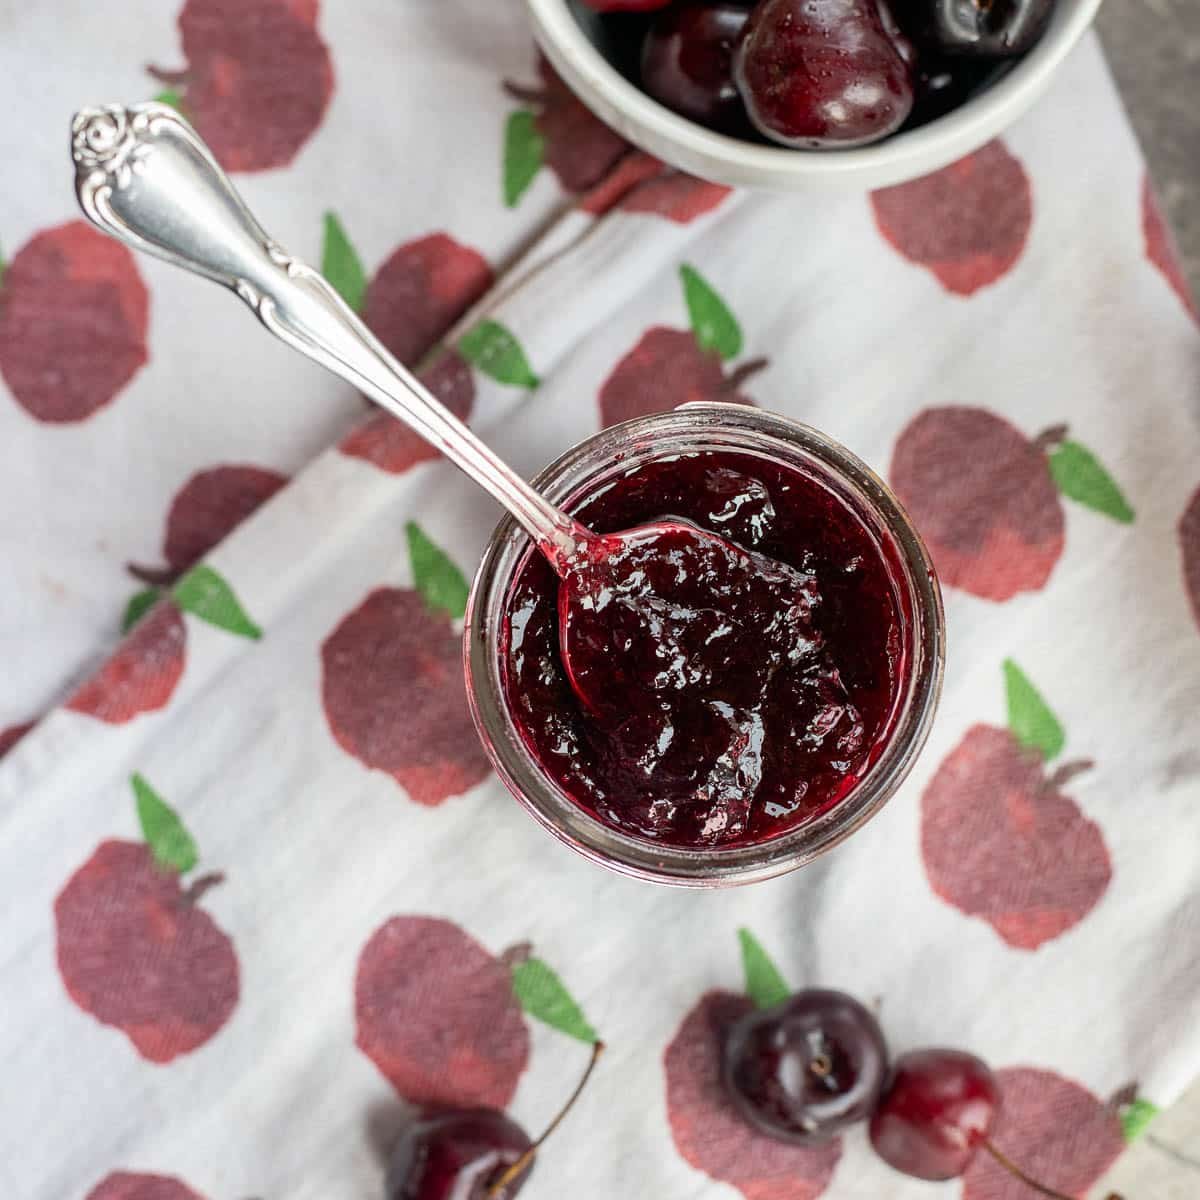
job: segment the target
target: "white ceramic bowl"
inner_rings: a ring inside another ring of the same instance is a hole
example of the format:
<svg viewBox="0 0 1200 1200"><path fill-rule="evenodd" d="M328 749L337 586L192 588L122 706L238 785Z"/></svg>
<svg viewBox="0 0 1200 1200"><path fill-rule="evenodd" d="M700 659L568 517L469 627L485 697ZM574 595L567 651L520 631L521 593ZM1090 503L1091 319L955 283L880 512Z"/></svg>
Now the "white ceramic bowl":
<svg viewBox="0 0 1200 1200"><path fill-rule="evenodd" d="M715 133L665 108L623 77L602 55L575 13L583 9L578 0L526 0L537 40L554 67L585 104L627 140L679 169L722 184L786 191L877 188L925 175L979 148L1026 111L1047 86L1060 64L1089 26L1103 0L1058 0L1052 20L1042 39L1005 76L953 112L922 127L902 133L874 145L839 151L807 151L756 144Z"/></svg>

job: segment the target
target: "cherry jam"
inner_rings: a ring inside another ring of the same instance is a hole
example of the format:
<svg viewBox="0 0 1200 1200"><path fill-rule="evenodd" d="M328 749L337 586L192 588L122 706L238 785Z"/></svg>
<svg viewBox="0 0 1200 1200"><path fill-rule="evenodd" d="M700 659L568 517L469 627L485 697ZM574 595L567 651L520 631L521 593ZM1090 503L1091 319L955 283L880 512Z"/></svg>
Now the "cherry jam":
<svg viewBox="0 0 1200 1200"><path fill-rule="evenodd" d="M888 741L906 665L903 626L894 583L898 568L843 498L801 470L754 454L725 450L688 453L639 464L601 484L572 508L577 517L600 534L660 522L683 522L718 535L719 540L656 535L627 544L619 566L620 594L570 642L571 682L560 651L560 582L541 555L530 553L516 574L505 603L501 648L503 693L515 726L540 767L573 801L604 823L633 835L675 847L727 847L761 842L802 825L834 806L851 791Z"/></svg>

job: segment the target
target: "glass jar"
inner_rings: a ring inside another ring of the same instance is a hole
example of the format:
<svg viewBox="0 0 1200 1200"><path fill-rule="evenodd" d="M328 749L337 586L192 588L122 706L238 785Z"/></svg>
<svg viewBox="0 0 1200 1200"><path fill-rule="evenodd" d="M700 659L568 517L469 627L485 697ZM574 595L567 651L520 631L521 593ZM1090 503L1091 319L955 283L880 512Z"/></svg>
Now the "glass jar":
<svg viewBox="0 0 1200 1200"><path fill-rule="evenodd" d="M883 806L907 775L926 739L939 698L944 666L944 619L940 590L929 555L906 513L883 481L845 448L806 425L742 404L697 403L610 427L578 444L539 474L534 485L553 501L571 512L608 481L642 463L690 453L718 451L755 455L802 471L834 492L866 524L891 571L904 644L905 674L898 684L895 715L883 747L858 783L832 807L809 821L762 842L711 848L678 847L632 835L601 822L582 807L542 770L509 713L504 690L503 620L510 591L528 556L539 552L512 518L503 519L491 538L474 581L467 610L464 649L468 695L476 727L497 773L520 803L553 835L594 862L627 875L667 884L708 887L742 884L770 878L800 867L845 839Z"/></svg>

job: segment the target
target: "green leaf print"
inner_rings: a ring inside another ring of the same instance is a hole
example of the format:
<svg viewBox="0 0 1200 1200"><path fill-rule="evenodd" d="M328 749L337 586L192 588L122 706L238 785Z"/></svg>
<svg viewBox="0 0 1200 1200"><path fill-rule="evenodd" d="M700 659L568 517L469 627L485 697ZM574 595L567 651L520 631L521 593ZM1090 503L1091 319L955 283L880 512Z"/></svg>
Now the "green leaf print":
<svg viewBox="0 0 1200 1200"><path fill-rule="evenodd" d="M747 929L743 928L737 931L741 948L746 992L758 1008L769 1008L784 1001L791 995L791 991L775 965L761 945Z"/></svg>
<svg viewBox="0 0 1200 1200"><path fill-rule="evenodd" d="M538 386L539 380L532 370L519 342L504 326L493 320L484 320L466 333L459 343L460 353L483 373L502 384L532 389Z"/></svg>
<svg viewBox="0 0 1200 1200"><path fill-rule="evenodd" d="M1065 733L1062 726L1036 689L1012 659L1003 662L1009 730L1020 745L1038 750L1047 762L1057 756L1065 746Z"/></svg>
<svg viewBox="0 0 1200 1200"><path fill-rule="evenodd" d="M249 618L229 584L211 567L201 564L190 570L174 587L173 595L180 608L206 622L233 634L255 640L261 638L262 630Z"/></svg>
<svg viewBox="0 0 1200 1200"><path fill-rule="evenodd" d="M1053 479L1062 494L1120 523L1129 524L1135 520L1135 513L1116 483L1092 453L1079 443L1070 440L1062 442L1049 456L1048 464Z"/></svg>
<svg viewBox="0 0 1200 1200"><path fill-rule="evenodd" d="M514 993L523 1010L540 1021L584 1043L593 1044L598 1040L597 1033L586 1019L582 1011L553 970L539 958L530 958L515 966L512 973Z"/></svg>
<svg viewBox="0 0 1200 1200"><path fill-rule="evenodd" d="M1159 1112L1158 1108L1151 1102L1142 1098L1136 1098L1130 1104L1123 1106L1120 1112L1120 1119L1124 1136L1127 1142L1132 1142L1142 1135Z"/></svg>
<svg viewBox="0 0 1200 1200"><path fill-rule="evenodd" d="M157 102L171 107L182 114L183 112L183 100L181 94L177 91L173 89L166 89L156 95L153 99Z"/></svg>
<svg viewBox="0 0 1200 1200"><path fill-rule="evenodd" d="M412 521L405 526L412 570L416 587L431 610L446 612L451 618L458 619L464 617L469 591L468 584L463 574L448 556Z"/></svg>
<svg viewBox="0 0 1200 1200"><path fill-rule="evenodd" d="M182 874L194 867L199 859L196 845L178 815L155 791L141 775L135 773L131 779L139 822L144 837L154 858L161 866Z"/></svg>
<svg viewBox="0 0 1200 1200"><path fill-rule="evenodd" d="M5 259L2 251L2 247L0 247L0 285L2 285L4 276L8 265Z"/></svg>
<svg viewBox="0 0 1200 1200"><path fill-rule="evenodd" d="M509 116L505 127L503 169L503 186L505 206L514 209L543 166L546 142L537 128L535 115L530 110L517 110Z"/></svg>
<svg viewBox="0 0 1200 1200"><path fill-rule="evenodd" d="M157 602L161 591L156 587L149 587L134 594L130 599L127 605L123 616L121 628L123 634L128 633Z"/></svg>
<svg viewBox="0 0 1200 1200"><path fill-rule="evenodd" d="M736 357L743 348L743 336L739 325L717 293L692 266L684 265L680 269L692 331L700 347L707 351L714 351L726 360Z"/></svg>
<svg viewBox="0 0 1200 1200"><path fill-rule="evenodd" d="M322 273L350 308L357 313L362 311L367 285L367 276L358 255L339 220L333 212L327 212L324 216L324 231L322 255Z"/></svg>

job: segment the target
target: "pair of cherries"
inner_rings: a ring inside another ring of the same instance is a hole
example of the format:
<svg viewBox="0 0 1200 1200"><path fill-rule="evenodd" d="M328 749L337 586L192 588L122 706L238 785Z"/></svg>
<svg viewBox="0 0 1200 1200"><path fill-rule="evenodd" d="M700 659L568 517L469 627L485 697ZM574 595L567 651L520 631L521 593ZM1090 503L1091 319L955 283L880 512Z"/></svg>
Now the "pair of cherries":
<svg viewBox="0 0 1200 1200"><path fill-rule="evenodd" d="M856 1122L868 1120L871 1145L884 1161L906 1175L930 1181L948 1180L963 1175L976 1155L983 1150L1033 1190L1054 1200L1073 1200L1027 1176L989 1140L1001 1104L998 1083L991 1069L978 1057L955 1049L933 1048L907 1052L889 1066L886 1042L876 1018L856 999L838 991L811 989L794 994L777 1006L748 1013L728 1030L723 1048L723 1079L728 1094L741 1115L761 1133L799 1145L816 1145L831 1139Z"/></svg>
<svg viewBox="0 0 1200 1200"><path fill-rule="evenodd" d="M808 149L837 149L869 144L906 127L931 120L966 100L996 64L1024 53L1038 40L1049 22L1055 0L585 0L597 12L652 13L650 26L614 27L613 38L641 39L641 86L656 100L691 120L733 135L762 136L784 145Z"/></svg>

